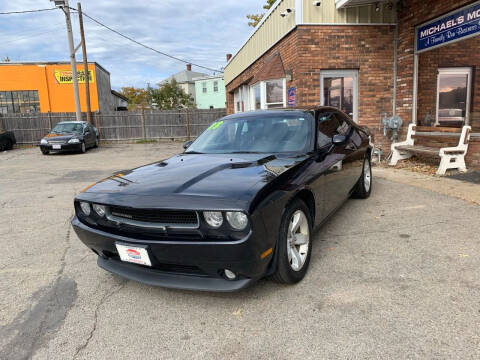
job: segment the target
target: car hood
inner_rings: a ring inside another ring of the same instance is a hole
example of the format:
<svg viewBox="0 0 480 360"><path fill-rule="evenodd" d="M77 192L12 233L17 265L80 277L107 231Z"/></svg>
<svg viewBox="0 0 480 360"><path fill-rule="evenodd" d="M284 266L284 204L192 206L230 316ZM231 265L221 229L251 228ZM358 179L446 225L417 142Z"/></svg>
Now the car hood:
<svg viewBox="0 0 480 360"><path fill-rule="evenodd" d="M70 134L49 134L44 137L45 140L50 141L67 141L71 139L72 138L77 138L81 139L83 135L79 134L72 133Z"/></svg>
<svg viewBox="0 0 480 360"><path fill-rule="evenodd" d="M122 171L93 185L76 198L112 205L153 208L191 208L244 209L260 189L284 172L306 159L307 155L292 157L266 154L182 154L165 160L127 171Z"/></svg>

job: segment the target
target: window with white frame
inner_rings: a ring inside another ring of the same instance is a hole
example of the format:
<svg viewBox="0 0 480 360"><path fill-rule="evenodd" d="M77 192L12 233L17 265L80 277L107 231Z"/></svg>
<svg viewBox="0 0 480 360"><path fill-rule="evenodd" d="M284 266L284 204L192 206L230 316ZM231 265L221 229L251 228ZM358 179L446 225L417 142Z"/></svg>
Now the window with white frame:
<svg viewBox="0 0 480 360"><path fill-rule="evenodd" d="M218 81L214 81L213 84L214 92L218 92L219 88L218 90Z"/></svg>
<svg viewBox="0 0 480 360"><path fill-rule="evenodd" d="M271 80L265 81L265 107L263 107L267 109L276 108L280 108L284 107L284 100L285 94L284 81L282 78L277 80Z"/></svg>
<svg viewBox="0 0 480 360"><path fill-rule="evenodd" d="M272 80L260 81L250 87L251 110L267 109L278 108L286 107L286 79L274 79Z"/></svg>
<svg viewBox="0 0 480 360"><path fill-rule="evenodd" d="M469 67L461 68L442 68L438 69L437 90L437 114L436 125L458 123L458 125L468 124L469 117L471 90L471 85L472 69Z"/></svg>
<svg viewBox="0 0 480 360"><path fill-rule="evenodd" d="M207 84L206 82L202 82L202 91L203 93L207 93Z"/></svg>

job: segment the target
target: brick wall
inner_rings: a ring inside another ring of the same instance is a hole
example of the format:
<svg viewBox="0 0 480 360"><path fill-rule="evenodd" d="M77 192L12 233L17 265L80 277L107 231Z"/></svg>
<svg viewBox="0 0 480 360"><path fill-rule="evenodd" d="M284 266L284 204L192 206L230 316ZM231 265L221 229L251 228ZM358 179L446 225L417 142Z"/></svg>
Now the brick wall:
<svg viewBox="0 0 480 360"><path fill-rule="evenodd" d="M377 145L381 142L383 151L388 151L391 142L378 131L379 122L382 115L385 112L391 115L393 110L393 77L394 27L390 26L298 26L298 38L299 64L297 68L297 104L302 105L319 105L321 94L320 74L322 70L347 69L358 69L359 100L358 107L359 124L367 126L375 132Z"/></svg>
<svg viewBox="0 0 480 360"><path fill-rule="evenodd" d="M412 119L413 88L414 50L415 26L419 25L444 14L474 2L473 0L406 0L406 7L400 8L398 15L399 33L398 55L397 96L397 112L403 119L405 123L410 123ZM469 66L477 67L476 72L474 68L472 107L471 120L472 126L480 132L480 75L478 71L480 67L478 50L480 45L480 36L440 48L428 51L419 55L419 71L417 119L421 122L430 109L435 117L436 103L437 71L438 67ZM469 167L480 167L480 140L472 139L466 160Z"/></svg>
<svg viewBox="0 0 480 360"><path fill-rule="evenodd" d="M437 69L443 67L473 67L471 107L471 124L474 131L480 131L480 72L480 36L478 36L426 52L419 55L419 71L417 119L420 124L430 110L434 117L436 115L437 91Z"/></svg>
<svg viewBox="0 0 480 360"><path fill-rule="evenodd" d="M255 62L231 82L226 86L227 96L227 114L231 114L234 113L234 90L246 82L251 81L256 74L263 68L266 60L276 53L280 54L283 64L285 70L292 69L293 71L293 81L287 83L287 89L292 86L296 86L296 66L298 62L297 43L297 31L293 30L277 43L277 44L264 54Z"/></svg>
<svg viewBox="0 0 480 360"><path fill-rule="evenodd" d="M413 78L415 26L419 25L441 15L473 2L472 0L406 0L406 6L400 9L398 15L399 33L398 56L398 67L397 84L398 88L397 97L397 113L408 123L412 121Z"/></svg>
<svg viewBox="0 0 480 360"><path fill-rule="evenodd" d="M376 132L377 143L380 142L384 151L388 151L390 142L378 132L378 126L381 114L385 112L391 115L393 106L392 100L393 92L393 34L394 28L390 26L328 26L300 25L290 33L229 84L227 86L227 113L234 113L233 91L254 76L272 54L279 53L282 59L285 70L292 70L293 76L292 81L287 82L287 88L297 86L297 106L320 105L320 71L325 70L359 69L359 124L368 126Z"/></svg>

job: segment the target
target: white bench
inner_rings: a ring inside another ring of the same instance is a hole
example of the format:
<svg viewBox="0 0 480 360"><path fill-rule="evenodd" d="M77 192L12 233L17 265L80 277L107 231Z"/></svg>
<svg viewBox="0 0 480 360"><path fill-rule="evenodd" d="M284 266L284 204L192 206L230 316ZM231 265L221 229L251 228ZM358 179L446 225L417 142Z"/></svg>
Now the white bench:
<svg viewBox="0 0 480 360"><path fill-rule="evenodd" d="M406 141L391 144L392 156L390 165L395 166L399 160L407 159L416 154L432 157L436 157L440 158L440 164L436 174L440 175L444 175L448 169L457 169L463 172L467 171L465 163L465 156L467 153L471 132L471 126L465 126L461 129L441 127L423 127L409 124ZM458 145L454 147L444 147L440 148L415 145L415 138L424 137L433 140L441 142L448 138L459 137Z"/></svg>

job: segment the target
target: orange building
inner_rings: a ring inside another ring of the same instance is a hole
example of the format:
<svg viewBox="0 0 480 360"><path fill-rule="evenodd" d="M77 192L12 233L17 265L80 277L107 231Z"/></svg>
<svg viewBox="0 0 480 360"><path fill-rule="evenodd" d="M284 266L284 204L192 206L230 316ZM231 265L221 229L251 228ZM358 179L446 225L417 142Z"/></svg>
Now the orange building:
<svg viewBox="0 0 480 360"><path fill-rule="evenodd" d="M70 63L64 62L54 63L0 63L0 114L38 112L50 112L54 113L63 112L75 112L72 77ZM115 110L115 98L112 94L110 79L110 73L97 63L88 63L91 110L95 112L107 112ZM83 64L77 64L81 107L82 111L86 111L85 76L83 69Z"/></svg>

